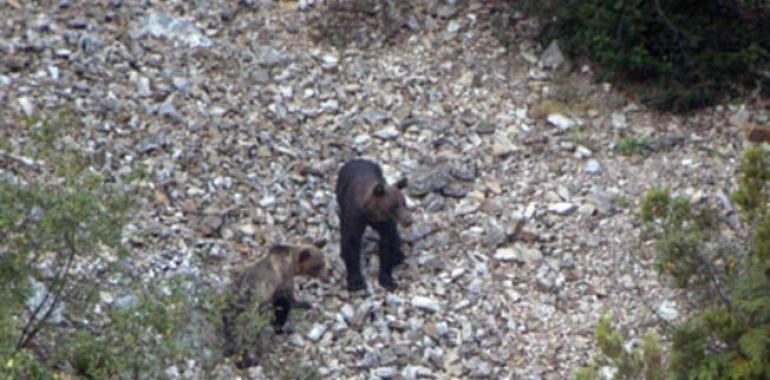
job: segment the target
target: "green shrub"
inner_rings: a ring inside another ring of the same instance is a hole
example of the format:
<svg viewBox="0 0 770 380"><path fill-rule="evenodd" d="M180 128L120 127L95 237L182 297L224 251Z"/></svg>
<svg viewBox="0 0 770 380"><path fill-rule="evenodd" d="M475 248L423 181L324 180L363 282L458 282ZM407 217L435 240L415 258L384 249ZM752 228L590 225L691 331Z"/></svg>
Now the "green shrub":
<svg viewBox="0 0 770 380"><path fill-rule="evenodd" d="M193 358L202 378L221 360L221 341L217 329L223 294L207 285L202 278L177 277L170 279L155 279L150 283L124 269L135 259L121 242L123 230L133 209L136 190L131 182L142 177L141 171L121 176L99 173L76 144L62 142L66 134L80 127L73 115L64 111L42 121L30 121L25 133L29 142L22 151L6 153L35 158L36 168L0 179L0 284L0 379L50 379L61 376L100 379L167 378L167 369ZM127 303L102 303L100 294L120 293L134 299ZM29 308L27 304L33 295L47 300ZM62 323L50 323L63 304Z"/></svg>
<svg viewBox="0 0 770 380"><path fill-rule="evenodd" d="M647 148L646 141L642 139L638 139L633 137L625 137L616 147L616 151L622 155L627 156L639 155L640 156L645 156L650 152Z"/></svg>
<svg viewBox="0 0 770 380"><path fill-rule="evenodd" d="M545 41L557 38L573 57L589 57L605 70L603 77L620 83L631 92L639 93L641 101L660 110L685 111L713 104L723 97L737 95L741 87L748 88L760 85L767 95L770 91L770 79L766 72L770 66L770 8L767 1L688 1L684 0L664 1L655 0L637 1L592 0L585 1L563 0L541 1L524 1L522 7L541 16L547 25L542 36ZM637 85L626 86L626 81Z"/></svg>
<svg viewBox="0 0 770 380"><path fill-rule="evenodd" d="M602 355L576 375L581 379L596 379L602 365L617 369L616 378L675 379L770 379L770 245L770 213L767 206L769 193L766 185L770 176L767 153L756 147L745 151L741 177L734 198L750 228L751 241L729 240L721 235L716 211L702 205L693 205L685 198L672 196L664 189L652 189L642 202L641 215L647 232L646 237L656 239L656 266L660 274L673 280L675 285L697 295L694 311L679 325L667 326L671 339L670 352L659 372L642 374L637 357L628 358L619 334L610 329L606 318L598 325L597 336ZM661 357L660 350L650 342L650 351ZM635 377L619 376L624 373L636 373Z"/></svg>
<svg viewBox="0 0 770 380"><path fill-rule="evenodd" d="M612 317L606 313L600 319L596 332L596 337L600 350L600 354L593 357L589 366L578 371L575 375L576 380L593 380L602 378L602 369L607 368L613 375L613 379L632 379L661 380L665 378L665 374L662 351L655 335L648 335L644 337L641 348L628 348L622 335L612 325Z"/></svg>

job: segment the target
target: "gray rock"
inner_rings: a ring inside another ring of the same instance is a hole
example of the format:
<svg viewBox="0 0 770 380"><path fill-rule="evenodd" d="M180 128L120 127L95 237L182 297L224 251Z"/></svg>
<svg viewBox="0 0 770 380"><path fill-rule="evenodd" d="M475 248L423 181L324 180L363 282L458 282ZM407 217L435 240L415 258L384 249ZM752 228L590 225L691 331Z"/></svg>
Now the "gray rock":
<svg viewBox="0 0 770 380"><path fill-rule="evenodd" d="M266 66L271 67L269 66L285 65L289 63L290 59L286 55L274 48L270 46L261 46L255 50L255 63L259 65Z"/></svg>
<svg viewBox="0 0 770 380"><path fill-rule="evenodd" d="M741 127L749 121L750 117L749 111L747 110L745 106L741 106L737 112L730 116L729 120L730 124L734 126Z"/></svg>
<svg viewBox="0 0 770 380"><path fill-rule="evenodd" d="M597 160L592 159L587 162L584 169L586 173L592 174L596 174L600 172L601 170L601 166Z"/></svg>
<svg viewBox="0 0 770 380"><path fill-rule="evenodd" d="M436 169L420 172L409 181L409 185L406 190L408 195L415 197L422 196L430 192L439 191L449 184L451 180L451 178L448 172L445 168Z"/></svg>
<svg viewBox="0 0 770 380"><path fill-rule="evenodd" d="M561 114L558 113L548 114L547 119L548 123L552 124L562 130L568 130L574 128L577 124L575 121Z"/></svg>
<svg viewBox="0 0 770 380"><path fill-rule="evenodd" d="M394 377L398 374L397 368L392 366L389 366L385 367L380 367L376 368L372 371L372 375L377 378L384 379L390 379Z"/></svg>
<svg viewBox="0 0 770 380"><path fill-rule="evenodd" d="M448 4L447 4L440 6L437 10L437 16L441 18L448 19L454 17L457 13L457 7L454 5Z"/></svg>
<svg viewBox="0 0 770 380"><path fill-rule="evenodd" d="M35 108L34 105L30 99L31 98L25 97L18 97L17 101L21 109L24 113L24 114L28 116L32 116L35 112Z"/></svg>
<svg viewBox="0 0 770 380"><path fill-rule="evenodd" d="M307 335L308 339L309 339L314 342L318 342L323 336L326 332L328 328L325 324L315 323Z"/></svg>
<svg viewBox="0 0 770 380"><path fill-rule="evenodd" d="M416 308L426 310L432 312L437 312L442 308L439 302L433 299L427 297L421 296L414 296L411 301L411 305Z"/></svg>
<svg viewBox="0 0 770 380"><path fill-rule="evenodd" d="M66 304L61 300L54 306L55 297L53 297L53 294L48 295L48 288L41 282L30 276L28 279L32 295L26 300L25 304L30 311L34 310L42 304L41 311L37 316L36 321L40 321L43 316L53 307L53 310L48 318L47 322L54 324L60 324L64 319L63 314Z"/></svg>
<svg viewBox="0 0 770 380"><path fill-rule="evenodd" d="M441 190L441 194L447 197L456 198L461 198L465 197L468 191L465 187L458 183L450 183L449 185L442 188Z"/></svg>
<svg viewBox="0 0 770 380"><path fill-rule="evenodd" d="M175 18L163 12L152 12L140 21L140 26L131 33L132 38L141 38L147 35L155 37L164 37L189 47L203 47L205 48L213 46L212 41L200 32L190 20Z"/></svg>
<svg viewBox="0 0 770 380"><path fill-rule="evenodd" d="M448 25L447 28L447 33L451 34L455 34L461 30L462 26L462 25L459 21L455 20L451 20Z"/></svg>
<svg viewBox="0 0 770 380"><path fill-rule="evenodd" d="M562 216L566 216L571 214L577 210L577 205L571 203L565 202L560 202L558 203L550 204L548 207L548 211Z"/></svg>
<svg viewBox="0 0 770 380"><path fill-rule="evenodd" d="M394 126L388 126L377 131L373 133L374 136L383 140L393 140L398 137L400 133L398 129Z"/></svg>
<svg viewBox="0 0 770 380"><path fill-rule="evenodd" d="M557 40L553 40L542 54L541 61L544 68L554 70L559 69L564 64L565 60L564 56L561 51L558 44Z"/></svg>
<svg viewBox="0 0 770 380"><path fill-rule="evenodd" d="M666 321L670 322L678 318L679 312L675 301L667 300L662 303L658 308L658 316Z"/></svg>
<svg viewBox="0 0 770 380"><path fill-rule="evenodd" d="M424 198L422 202L422 206L425 211L433 213L443 211L446 207L446 201L443 197L436 193L431 192Z"/></svg>
<svg viewBox="0 0 770 380"><path fill-rule="evenodd" d="M625 129L627 125L625 113L619 112L614 112L611 116L611 121L614 128L619 129Z"/></svg>
<svg viewBox="0 0 770 380"><path fill-rule="evenodd" d="M449 168L449 173L456 178L463 181L471 182L475 180L477 173L476 162L472 160L466 161L454 161L450 163Z"/></svg>
<svg viewBox="0 0 770 380"><path fill-rule="evenodd" d="M463 199L455 208L454 212L455 216L462 216L474 213L479 210L480 206L479 202L474 201L470 201L467 199Z"/></svg>
<svg viewBox="0 0 770 380"><path fill-rule="evenodd" d="M381 111L369 110L362 112L361 117L367 124L372 125L376 125L383 124L389 120L389 116L385 113Z"/></svg>
<svg viewBox="0 0 770 380"><path fill-rule="evenodd" d="M496 125L493 123L489 121L481 121L476 127L475 129L478 134L482 135L486 135L493 134L494 133L496 129Z"/></svg>

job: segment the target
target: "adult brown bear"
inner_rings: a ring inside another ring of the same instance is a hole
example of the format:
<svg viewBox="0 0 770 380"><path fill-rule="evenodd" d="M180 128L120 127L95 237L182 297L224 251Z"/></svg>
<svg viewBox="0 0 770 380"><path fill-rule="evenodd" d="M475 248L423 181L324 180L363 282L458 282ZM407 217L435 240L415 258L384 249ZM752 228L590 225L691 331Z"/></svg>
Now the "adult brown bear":
<svg viewBox="0 0 770 380"><path fill-rule="evenodd" d="M379 233L379 257L380 261L379 284L388 290L395 290L397 285L392 276L392 269L403 261L405 257L401 249L401 239L397 225L408 226L412 223L411 213L407 208L402 190L407 186L407 179L402 179L393 185L387 183L378 164L364 159L354 159L345 163L339 171L336 187L336 195L338 204L341 229L341 254L346 267L348 291L364 290L365 283L360 266L360 253L362 236L366 227L369 226Z"/></svg>

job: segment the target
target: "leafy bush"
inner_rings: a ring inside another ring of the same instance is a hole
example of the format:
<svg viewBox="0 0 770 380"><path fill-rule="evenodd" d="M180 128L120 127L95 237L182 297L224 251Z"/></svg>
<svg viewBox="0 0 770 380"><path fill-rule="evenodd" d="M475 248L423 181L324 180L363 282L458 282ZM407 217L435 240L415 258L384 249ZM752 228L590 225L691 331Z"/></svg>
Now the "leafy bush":
<svg viewBox="0 0 770 380"><path fill-rule="evenodd" d="M588 57L606 69L605 77L622 83L630 81L640 86L629 86L630 91L639 92L642 101L661 110L685 111L713 104L724 95L736 95L740 87L750 88L759 84L766 94L770 93L770 77L767 72L770 66L770 7L766 1L688 1L684 0L664 1L655 0L637 1L590 0L586 1L553 0L545 2L525 1L521 7L540 16L545 22L543 40L560 39L570 55Z"/></svg>
<svg viewBox="0 0 770 380"><path fill-rule="evenodd" d="M643 378L649 380L661 380L665 378L662 350L655 335L644 336L642 348L627 348L621 333L612 327L612 317L607 314L601 317L596 333L596 337L601 351L599 355L593 357L589 366L578 371L575 376L576 380L587 380L600 379L605 374L611 374L614 379L632 379Z"/></svg>
<svg viewBox="0 0 770 380"><path fill-rule="evenodd" d="M129 270L134 259L121 243L122 233L134 204L132 180L138 178L134 172L123 177L100 174L77 145L63 141L67 133L80 127L73 115L62 111L45 120L29 122L26 132L29 143L20 152L0 151L0 158L13 157L30 165L20 168L18 176L0 170L0 284L0 379L49 379L74 375L87 378L165 378L192 359L196 361L197 370L209 371L221 359L219 337L216 330L223 295L214 289L200 284L202 280L180 277L148 283ZM100 295L123 292L128 302L102 302Z"/></svg>
<svg viewBox="0 0 770 380"><path fill-rule="evenodd" d="M620 336L609 329L607 320L602 320L596 335L606 361L594 364L579 373L584 379L596 378L599 364L618 369L616 374L633 373L645 379L659 379L664 372L669 379L751 379L770 378L770 253L770 218L767 182L770 177L770 159L764 151L755 147L744 153L743 170L734 198L751 229L751 242L730 241L721 236L716 211L702 205L693 205L686 198L672 197L665 188L650 191L642 203L641 216L646 226L646 236L656 239L656 265L659 273L673 280L675 285L702 296L697 298L697 308L684 322L671 328L671 353L665 361L667 367L659 374L642 374L637 357L617 348L622 346ZM619 375L614 378L630 378L625 375Z"/></svg>

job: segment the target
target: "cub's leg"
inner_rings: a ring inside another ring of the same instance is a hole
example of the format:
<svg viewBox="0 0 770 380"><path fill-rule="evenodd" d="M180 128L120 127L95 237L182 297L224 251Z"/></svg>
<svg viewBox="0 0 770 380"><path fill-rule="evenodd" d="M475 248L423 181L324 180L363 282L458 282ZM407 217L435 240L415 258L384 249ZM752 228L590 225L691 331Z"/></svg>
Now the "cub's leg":
<svg viewBox="0 0 770 380"><path fill-rule="evenodd" d="M274 298L273 302L274 314L274 318L272 322L273 327L276 333L280 334L284 332L284 327L289 317L292 305L292 302L290 298L286 296L282 296Z"/></svg>

